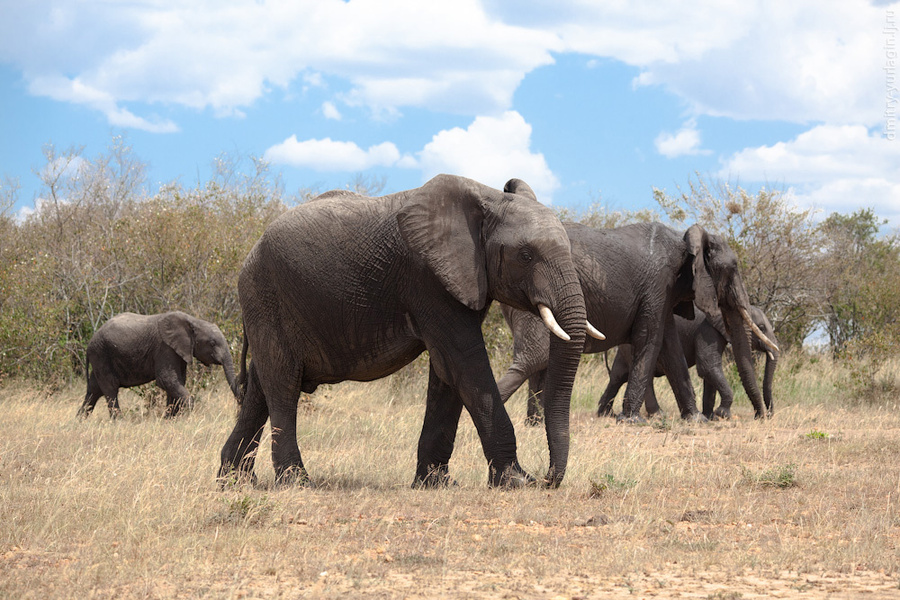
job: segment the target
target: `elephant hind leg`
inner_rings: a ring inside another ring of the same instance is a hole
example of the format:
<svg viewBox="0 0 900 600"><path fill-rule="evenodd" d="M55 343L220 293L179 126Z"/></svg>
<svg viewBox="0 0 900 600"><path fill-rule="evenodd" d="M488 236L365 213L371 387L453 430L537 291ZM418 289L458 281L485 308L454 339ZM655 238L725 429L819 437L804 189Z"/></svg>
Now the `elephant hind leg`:
<svg viewBox="0 0 900 600"><path fill-rule="evenodd" d="M266 399L254 370L252 361L248 372L246 393L240 408L235 426L220 453L221 463L217 478L221 487L233 481L238 482L246 480L255 483L256 479L253 473L255 460L263 430L269 415Z"/></svg>
<svg viewBox="0 0 900 600"><path fill-rule="evenodd" d="M458 425L463 405L460 396L437 376L433 365L430 365L426 409L417 449L417 467L412 488L430 488L443 487L454 484L449 475L449 461L454 448Z"/></svg>
<svg viewBox="0 0 900 600"><path fill-rule="evenodd" d="M82 404L77 411L77 416L87 418L93 411L98 400L103 394L97 381L95 373L93 372L88 376L87 386L87 390Z"/></svg>
<svg viewBox="0 0 900 600"><path fill-rule="evenodd" d="M546 368L536 373L529 378L527 409L527 414L525 424L531 426L536 426L544 423L544 406L543 395L547 373Z"/></svg>

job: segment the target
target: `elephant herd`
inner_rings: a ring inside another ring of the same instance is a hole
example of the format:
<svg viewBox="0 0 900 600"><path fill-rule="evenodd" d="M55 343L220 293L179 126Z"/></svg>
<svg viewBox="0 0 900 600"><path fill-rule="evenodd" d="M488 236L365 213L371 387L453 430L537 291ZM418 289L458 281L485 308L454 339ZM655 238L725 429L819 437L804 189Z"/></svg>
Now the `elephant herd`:
<svg viewBox="0 0 900 600"><path fill-rule="evenodd" d="M729 417L732 395L721 371L721 354L730 341L741 380L759 419L772 412L771 383L779 350L767 318L750 304L732 251L723 239L695 225L682 235L658 222L603 230L559 221L522 180L511 179L501 191L462 177L440 174L419 188L375 198L334 190L287 211L268 226L245 260L237 281L243 324L243 344L237 377L226 340L217 326L177 311L148 317L124 312L98 328L87 348L87 393L78 414L88 416L102 394L113 417L119 413L118 389L155 381L167 394L166 416L174 416L189 396L184 386L186 367L195 357L205 365L220 364L240 407L234 427L221 450L218 481L254 481L254 461L265 424L271 422L272 454L277 483L305 484L309 479L297 441L297 411L300 392L312 393L320 384L378 379L397 371L427 350L430 362L425 414L418 445L413 487L438 487L450 484L449 464L463 406L473 419L488 466L490 486L520 486L538 483L518 462L515 430L503 403L527 380L529 387L529 422L544 422L550 455L549 470L539 483L553 488L562 482L568 463L570 398L581 355L619 347L598 414L610 414L615 391L628 379L620 421L639 422L642 402L650 414L660 409L653 394L653 376L666 375L673 389L683 419ZM494 377L480 327L493 300L499 302L515 339L513 363L498 382ZM769 353L763 393L758 389L751 348ZM694 363L705 382L701 414L687 368ZM717 390L722 398L719 409L712 407Z"/></svg>

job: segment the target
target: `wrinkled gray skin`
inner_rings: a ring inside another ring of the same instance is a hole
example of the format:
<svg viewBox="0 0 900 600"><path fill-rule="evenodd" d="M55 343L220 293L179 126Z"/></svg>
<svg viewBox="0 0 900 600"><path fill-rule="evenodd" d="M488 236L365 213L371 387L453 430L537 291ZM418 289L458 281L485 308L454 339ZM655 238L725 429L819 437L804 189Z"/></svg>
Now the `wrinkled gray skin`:
<svg viewBox="0 0 900 600"><path fill-rule="evenodd" d="M222 365L227 381L233 392L237 395L233 362L228 345L222 333L216 325L178 311L148 316L125 312L112 317L95 332L87 347L87 390L84 401L78 411L79 416L89 416L101 396L106 396L111 418L117 418L120 414L117 391L122 387L132 387L154 381L167 393L166 417L174 417L191 396L185 387L187 365L195 358L205 365Z"/></svg>
<svg viewBox="0 0 900 600"><path fill-rule="evenodd" d="M555 487L563 478L568 458L570 394L584 341L585 308L565 231L550 209L539 203L526 183L510 179L503 192L463 178L441 174L419 188L376 198L358 196L348 192L329 192L284 214L270 225L245 260L238 284L246 337L239 380L247 386L237 422L221 452L220 482L253 477L254 459L267 418L271 420L273 460L277 483L306 483L308 477L297 442L297 408L300 392L312 393L320 384L350 380L369 381L391 374L428 349L430 364L425 415L419 442L414 487L447 485L448 467L463 406L469 411L489 466L489 485L519 485L535 481L519 467L514 429L498 393L481 332L482 321L493 299L536 314L538 304L548 305L571 342L554 337L547 380L547 433L550 450L550 470L544 482ZM245 368L247 347L253 356Z"/></svg>
<svg viewBox="0 0 900 600"><path fill-rule="evenodd" d="M597 353L627 342L633 346L634 364L619 419L630 422L643 422L639 410L658 362L673 388L682 418L701 420L683 351L674 324L675 313L690 318L694 315L692 300L705 311L721 321L726 331L738 331L735 355L743 382L752 382L751 398L758 417L766 415L762 397L758 390L748 336L738 308L749 309L749 300L737 267L737 257L724 240L694 224L683 235L659 223L639 224L603 230L568 222L565 227L571 241L572 253L583 290L589 322L606 335L605 341L587 337L584 353ZM531 315L505 307L503 311L514 335L514 362L498 383L502 399L506 401L525 380L529 381L529 422L538 421L547 357L548 336Z"/></svg>
<svg viewBox="0 0 900 600"><path fill-rule="evenodd" d="M733 392L725 376L722 364L722 355L728 342L728 336L721 323L713 323L702 311L695 307L695 320L688 320L676 315L675 324L688 367L696 365L698 375L703 381L703 403L702 413L708 418L730 418L733 401ZM610 371L610 381L599 402L598 414L611 414L613 401L621 386L628 382L632 359L631 346L626 344L619 346ZM772 389L779 353L770 350L754 335L751 344L753 351L766 353L766 363L762 391L767 414L771 415L774 408ZM749 314L761 331L774 343L778 344L772 325L762 310L752 305ZM649 416L660 411L654 388L650 384L643 402ZM720 406L714 409L717 391L720 397ZM665 375L658 364L655 377Z"/></svg>

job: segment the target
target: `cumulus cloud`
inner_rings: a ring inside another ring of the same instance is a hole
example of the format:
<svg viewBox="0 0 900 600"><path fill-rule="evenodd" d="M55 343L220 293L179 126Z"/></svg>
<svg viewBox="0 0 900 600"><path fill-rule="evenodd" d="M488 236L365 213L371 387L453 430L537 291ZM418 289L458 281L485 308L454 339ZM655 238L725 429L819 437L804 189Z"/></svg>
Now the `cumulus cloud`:
<svg viewBox="0 0 900 600"><path fill-rule="evenodd" d="M269 148L264 154L265 160L273 163L314 169L320 171L362 171L374 167L386 167L397 166L403 158L395 145L389 141L363 149L353 142L334 141L329 138L298 141L296 135L292 135L283 142Z"/></svg>
<svg viewBox="0 0 900 600"><path fill-rule="evenodd" d="M471 0L453 2L305 0L269 3L228 3L157 0L149 3L67 2L63 0L38 0L8 12L0 24L0 59L19 68L29 83L48 78L66 78L69 86L83 85L108 99L97 105L80 95L51 96L43 85L31 85L34 93L92 106L117 122L153 131L172 130L173 124L138 116L122 107L124 103L167 104L213 110L218 115L237 115L275 87L316 85L325 73L350 84L347 99L382 113L412 106L461 114L498 114L509 109L520 82L530 71L553 62L553 54L572 52L618 60L642 69L638 84L663 86L683 98L695 113L742 118L875 125L883 109L883 87L885 7L858 0L824 4L810 0L737 3L727 0L703 0L691 3L602 3L580 0L503 2Z"/></svg>
<svg viewBox="0 0 900 600"><path fill-rule="evenodd" d="M522 179L533 188L539 200L551 204L553 192L559 187L559 181L548 166L543 154L532 152L530 148L531 127L520 114L514 111L509 111L498 117L478 116L467 129L455 128L442 131L435 135L419 154L419 164L425 180L441 172L457 174L477 180L493 187L502 188L507 180L514 177Z"/></svg>
<svg viewBox="0 0 900 600"><path fill-rule="evenodd" d="M687 155L693 155L710 154L711 151L702 149L700 134L696 127L696 122L692 119L687 122L674 134L667 132L661 132L654 141L654 145L659 153L668 158L674 158Z"/></svg>
<svg viewBox="0 0 900 600"><path fill-rule="evenodd" d="M874 208L878 214L888 217L895 226L900 226L900 144L886 139L877 131L871 132L864 126L819 125L786 142L745 149L736 153L724 161L718 176L725 178L739 177L748 181L790 182L799 203L829 211L838 210L844 212L858 208Z"/></svg>
<svg viewBox="0 0 900 600"><path fill-rule="evenodd" d="M341 120L342 116L340 112L334 104L329 101L323 103L321 108L323 116L327 119L332 120Z"/></svg>
<svg viewBox="0 0 900 600"><path fill-rule="evenodd" d="M551 204L553 192L559 187L559 181L550 169L543 155L530 150L531 126L516 111L509 111L498 117L479 116L466 129L454 128L439 132L415 155L401 154L394 143L386 142L363 149L353 142L326 139L300 141L293 135L281 143L270 147L263 156L269 162L324 171L355 172L378 166L421 170L423 182L440 173L449 173L471 178L496 188L502 188L506 181L514 177L527 181L542 202Z"/></svg>

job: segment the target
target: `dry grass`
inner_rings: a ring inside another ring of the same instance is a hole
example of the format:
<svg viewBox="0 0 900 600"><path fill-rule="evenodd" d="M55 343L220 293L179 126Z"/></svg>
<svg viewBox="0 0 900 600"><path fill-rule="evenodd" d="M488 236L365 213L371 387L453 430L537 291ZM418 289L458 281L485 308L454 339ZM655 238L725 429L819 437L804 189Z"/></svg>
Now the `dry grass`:
<svg viewBox="0 0 900 600"><path fill-rule="evenodd" d="M233 424L234 406L224 386L201 391L195 411L170 422L143 408L137 394L123 393L124 420L112 423L101 405L87 422L73 418L83 392L80 386L53 394L9 383L0 392L0 598L167 598L226 597L601 598L639 596L714 598L799 597L900 597L900 415L895 397L873 403L850 399L841 391L847 376L827 363L792 357L784 361L776 390L777 414L768 422L755 422L747 400L737 401L735 421L698 425L665 418L644 426L620 426L592 415L593 403L607 381L601 360L585 360L574 397L570 470L561 490L488 490L486 465L470 420L464 416L451 469L460 487L441 491L409 490L423 409L424 381L412 376L367 384L348 383L320 390L300 417L301 450L315 484L313 489L275 489L266 439L257 467L261 486L218 491L214 483L219 451ZM547 469L544 431L524 427L524 398L520 392L508 405L517 429L521 463L536 474ZM658 380L661 405L674 413L674 401Z"/></svg>

